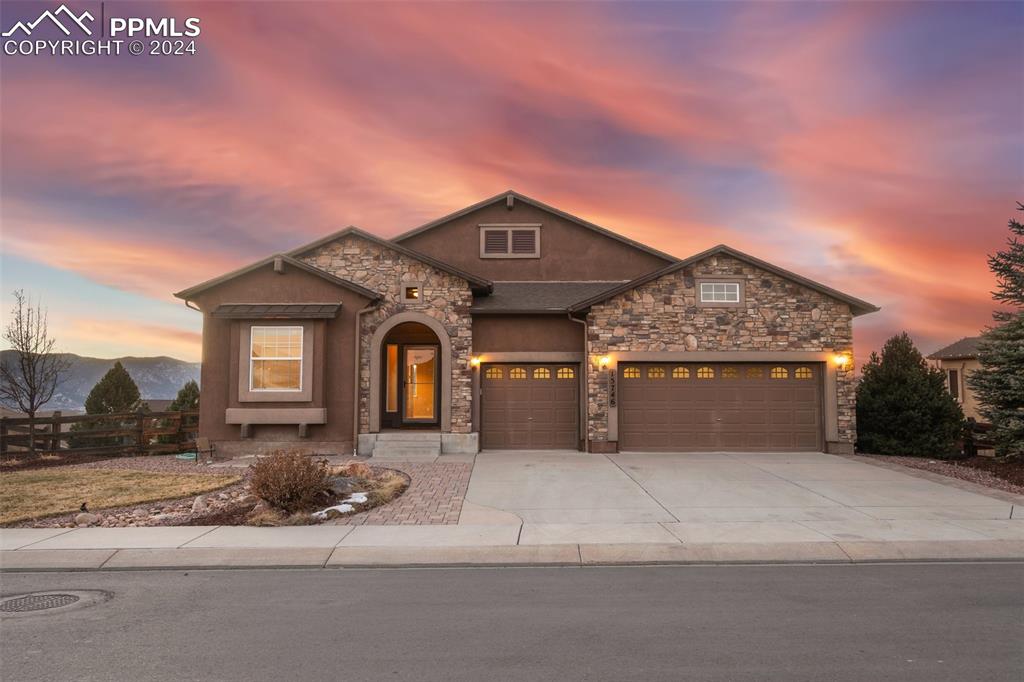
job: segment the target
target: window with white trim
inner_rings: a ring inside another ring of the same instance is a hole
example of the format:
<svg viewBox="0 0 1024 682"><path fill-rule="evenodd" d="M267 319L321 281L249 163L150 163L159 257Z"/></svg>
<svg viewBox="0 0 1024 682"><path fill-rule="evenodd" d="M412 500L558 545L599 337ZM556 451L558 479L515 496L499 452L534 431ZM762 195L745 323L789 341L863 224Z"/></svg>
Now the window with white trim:
<svg viewBox="0 0 1024 682"><path fill-rule="evenodd" d="M250 347L250 391L302 391L303 333L303 326L253 326L251 330Z"/></svg>
<svg viewBox="0 0 1024 682"><path fill-rule="evenodd" d="M482 224L480 228L480 258L538 258L540 254L540 224Z"/></svg>
<svg viewBox="0 0 1024 682"><path fill-rule="evenodd" d="M741 299L740 284L737 282L702 282L700 285L700 301L703 303L740 303Z"/></svg>

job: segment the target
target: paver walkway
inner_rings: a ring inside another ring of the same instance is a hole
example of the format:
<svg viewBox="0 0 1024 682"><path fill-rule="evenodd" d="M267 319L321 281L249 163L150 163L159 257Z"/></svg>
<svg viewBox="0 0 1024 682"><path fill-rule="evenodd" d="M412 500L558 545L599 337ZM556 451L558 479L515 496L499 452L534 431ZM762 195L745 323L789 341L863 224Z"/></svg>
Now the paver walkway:
<svg viewBox="0 0 1024 682"><path fill-rule="evenodd" d="M396 463L388 462L386 466L407 473L411 479L410 487L394 502L348 517L340 518L329 523L336 525L449 525L458 523L473 467L473 463Z"/></svg>

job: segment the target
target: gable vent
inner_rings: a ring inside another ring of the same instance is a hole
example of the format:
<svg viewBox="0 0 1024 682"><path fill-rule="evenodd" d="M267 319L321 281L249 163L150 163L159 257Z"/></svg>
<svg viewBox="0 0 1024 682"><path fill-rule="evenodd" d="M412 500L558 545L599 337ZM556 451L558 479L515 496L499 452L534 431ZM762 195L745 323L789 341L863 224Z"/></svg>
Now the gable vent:
<svg viewBox="0 0 1024 682"><path fill-rule="evenodd" d="M536 238L537 234L535 230L511 230L511 253L516 254L532 254L536 253Z"/></svg>
<svg viewBox="0 0 1024 682"><path fill-rule="evenodd" d="M485 233L484 252L488 254L503 254L508 253L508 232L504 230L487 230Z"/></svg>

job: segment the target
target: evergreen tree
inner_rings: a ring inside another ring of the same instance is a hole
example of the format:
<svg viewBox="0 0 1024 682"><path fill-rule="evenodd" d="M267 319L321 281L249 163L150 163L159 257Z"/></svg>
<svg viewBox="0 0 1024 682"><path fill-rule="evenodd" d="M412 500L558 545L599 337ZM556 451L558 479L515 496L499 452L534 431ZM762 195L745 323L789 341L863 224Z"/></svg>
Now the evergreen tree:
<svg viewBox="0 0 1024 682"><path fill-rule="evenodd" d="M985 332L979 345L979 360L981 367L966 378L980 403L980 412L993 426L992 434L997 456L1024 456L1024 239L1024 224L1011 218L1009 225L1011 236L1007 242L1007 248L989 257L988 263L997 280L997 290L992 294L995 301L1009 305L1011 309L996 311L993 316L997 324ZM1024 204L1018 203L1018 210L1024 211Z"/></svg>
<svg viewBox="0 0 1024 682"><path fill-rule="evenodd" d="M200 393L198 385L195 380L189 380L179 391L174 400L169 407L169 411L193 411L199 409L199 405Z"/></svg>
<svg viewBox="0 0 1024 682"><path fill-rule="evenodd" d="M944 373L930 366L904 331L885 342L880 356L873 351L856 391L857 410L858 450L874 454L949 457L958 453L957 442L963 433L964 419L961 407L946 389Z"/></svg>
<svg viewBox="0 0 1024 682"><path fill-rule="evenodd" d="M140 406L141 398L139 389L129 374L118 361L91 390L85 402L86 414L108 414L134 411Z"/></svg>

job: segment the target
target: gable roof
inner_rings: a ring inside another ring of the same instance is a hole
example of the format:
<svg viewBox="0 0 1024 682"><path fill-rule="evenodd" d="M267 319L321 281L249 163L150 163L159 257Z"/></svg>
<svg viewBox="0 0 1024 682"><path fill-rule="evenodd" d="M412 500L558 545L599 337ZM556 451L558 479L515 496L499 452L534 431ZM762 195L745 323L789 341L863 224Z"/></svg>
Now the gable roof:
<svg viewBox="0 0 1024 682"><path fill-rule="evenodd" d="M294 258L300 256L345 236L353 235L427 264L435 268L466 280L474 287L490 291L492 285L490 281L456 268L448 264L416 251L376 236L354 226L349 226L341 230L289 251L287 255Z"/></svg>
<svg viewBox="0 0 1024 682"><path fill-rule="evenodd" d="M286 254L275 254L249 265L175 293L174 296L182 299L187 300L202 292L271 264L279 259L284 263L326 280L331 283L351 290L373 301L381 300L382 296L378 293L343 279L337 277L323 270L309 265Z"/></svg>
<svg viewBox="0 0 1024 682"><path fill-rule="evenodd" d="M591 297L609 289L620 286L623 281L569 281L527 282L511 281L509 282L495 282L492 293L485 297L476 298L470 311L473 314L545 314L566 313L571 305L583 298Z"/></svg>
<svg viewBox="0 0 1024 682"><path fill-rule="evenodd" d="M499 194L415 228L392 238L391 243L400 242L485 207L500 202L507 201L509 197L550 213L582 227L662 259L669 263L677 262L677 258L561 210L532 198L526 196L512 190L508 190Z"/></svg>
<svg viewBox="0 0 1024 682"><path fill-rule="evenodd" d="M858 299L759 259L722 244L650 273L572 305L570 311L575 312L579 311L669 274L714 255L723 254L745 262L833 298L848 304L854 316L879 311L878 307L865 301Z"/></svg>
<svg viewBox="0 0 1024 682"><path fill-rule="evenodd" d="M928 359L940 360L967 359L973 359L978 357L978 347L982 337L966 337L954 343L940 349L929 355Z"/></svg>

